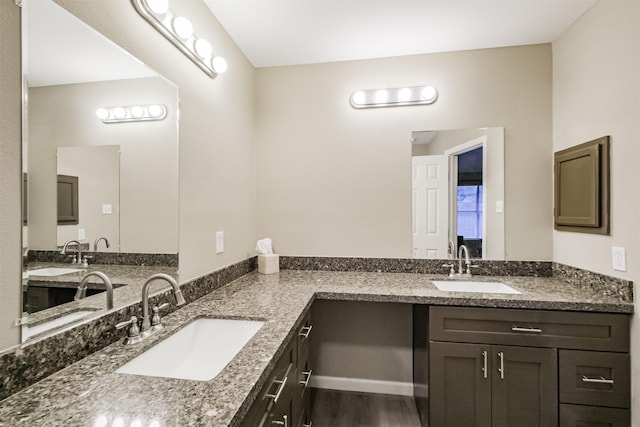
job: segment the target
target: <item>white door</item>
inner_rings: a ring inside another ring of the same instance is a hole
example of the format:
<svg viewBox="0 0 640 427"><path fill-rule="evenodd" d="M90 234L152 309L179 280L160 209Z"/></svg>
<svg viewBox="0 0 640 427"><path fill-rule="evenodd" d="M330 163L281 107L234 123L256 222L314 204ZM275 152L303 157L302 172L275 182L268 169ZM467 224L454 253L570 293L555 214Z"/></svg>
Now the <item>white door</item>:
<svg viewBox="0 0 640 427"><path fill-rule="evenodd" d="M447 155L430 155L428 156L412 156L412 190L413 258L448 259L448 166Z"/></svg>

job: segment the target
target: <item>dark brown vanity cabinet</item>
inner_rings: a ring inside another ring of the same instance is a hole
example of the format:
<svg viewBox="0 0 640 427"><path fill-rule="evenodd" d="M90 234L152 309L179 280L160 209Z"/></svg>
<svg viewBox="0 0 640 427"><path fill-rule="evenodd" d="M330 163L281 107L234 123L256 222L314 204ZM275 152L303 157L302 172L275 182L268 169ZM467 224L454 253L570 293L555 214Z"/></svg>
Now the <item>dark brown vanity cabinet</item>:
<svg viewBox="0 0 640 427"><path fill-rule="evenodd" d="M246 415L240 425L244 427L273 427L277 426L290 427L311 427L311 403L309 385L312 373L309 364L309 344L312 329L310 311L297 330L296 336L288 344L285 351L276 364L266 383Z"/></svg>
<svg viewBox="0 0 640 427"><path fill-rule="evenodd" d="M428 388L427 398L416 400L423 425L439 426L558 426L565 427L630 426L630 404L629 315L620 314L584 313L555 311L461 307L417 306L414 310L414 330L423 331L414 335L414 364L428 364L429 369L422 374L414 369L416 389ZM428 326L417 324L426 321ZM429 344L420 345L423 339Z"/></svg>

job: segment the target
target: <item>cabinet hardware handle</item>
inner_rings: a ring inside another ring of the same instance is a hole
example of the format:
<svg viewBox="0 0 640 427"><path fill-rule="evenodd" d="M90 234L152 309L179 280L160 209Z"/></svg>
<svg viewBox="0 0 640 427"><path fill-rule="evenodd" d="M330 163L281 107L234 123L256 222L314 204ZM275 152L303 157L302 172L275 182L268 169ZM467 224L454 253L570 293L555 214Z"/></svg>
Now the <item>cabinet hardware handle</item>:
<svg viewBox="0 0 640 427"><path fill-rule="evenodd" d="M500 374L500 379L503 380L504 378L504 356L503 352L498 352L497 354L499 359L500 365L498 369L498 370Z"/></svg>
<svg viewBox="0 0 640 427"><path fill-rule="evenodd" d="M272 425L277 425L285 427L289 426L288 425L288 417L287 415L283 415L283 419L282 421L276 420L278 421L272 421Z"/></svg>
<svg viewBox="0 0 640 427"><path fill-rule="evenodd" d="M530 328L524 328L516 326L512 326L511 330L514 332L519 332L538 333L542 333L542 329L529 327Z"/></svg>
<svg viewBox="0 0 640 427"><path fill-rule="evenodd" d="M483 364L482 370L483 374L483 378L486 379L488 378L487 366L488 360L488 354L487 350L482 352Z"/></svg>
<svg viewBox="0 0 640 427"><path fill-rule="evenodd" d="M311 421L307 424L303 424L303 427L312 427L313 422Z"/></svg>
<svg viewBox="0 0 640 427"><path fill-rule="evenodd" d="M273 383L278 384L279 384L278 388L274 394L266 394L266 397L272 398L275 404L278 400L281 394L285 387L288 377L285 376L283 380L274 380Z"/></svg>
<svg viewBox="0 0 640 427"><path fill-rule="evenodd" d="M596 378L590 378L586 376L582 375L582 381L586 383L591 383L610 384L614 384L614 380L612 379L605 379L604 377Z"/></svg>
<svg viewBox="0 0 640 427"><path fill-rule="evenodd" d="M312 329L312 325L311 325L301 328L299 335L300 336L306 339L307 338L308 338L310 334Z"/></svg>
<svg viewBox="0 0 640 427"><path fill-rule="evenodd" d="M302 372L302 375L307 377L301 381L300 382L305 388L308 387L308 384L312 375L313 370L309 370L309 371Z"/></svg>

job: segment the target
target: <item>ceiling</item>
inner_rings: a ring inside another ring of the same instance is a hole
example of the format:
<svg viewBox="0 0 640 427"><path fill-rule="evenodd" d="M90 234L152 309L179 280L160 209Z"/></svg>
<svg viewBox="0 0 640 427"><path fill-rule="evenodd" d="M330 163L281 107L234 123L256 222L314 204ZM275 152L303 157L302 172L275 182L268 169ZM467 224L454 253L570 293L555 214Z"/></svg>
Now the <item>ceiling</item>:
<svg viewBox="0 0 640 427"><path fill-rule="evenodd" d="M546 43L554 40L598 0L203 0L255 67L268 67L387 57L440 52Z"/></svg>
<svg viewBox="0 0 640 427"><path fill-rule="evenodd" d="M23 69L30 87L80 83L157 76L155 72L51 0L30 0L24 3L25 30L23 42L27 54L23 56ZM132 6L132 13L136 13Z"/></svg>

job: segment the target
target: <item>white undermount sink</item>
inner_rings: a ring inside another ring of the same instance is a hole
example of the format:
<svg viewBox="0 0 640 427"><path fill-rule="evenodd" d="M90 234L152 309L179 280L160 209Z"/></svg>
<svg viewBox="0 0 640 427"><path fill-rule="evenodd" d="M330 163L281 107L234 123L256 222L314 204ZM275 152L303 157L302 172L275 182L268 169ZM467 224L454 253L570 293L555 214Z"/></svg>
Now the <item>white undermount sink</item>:
<svg viewBox="0 0 640 427"><path fill-rule="evenodd" d="M206 381L210 380L217 376L262 326L264 322L260 321L202 318L194 321L116 370L116 373Z"/></svg>
<svg viewBox="0 0 640 427"><path fill-rule="evenodd" d="M33 276L53 277L67 274L74 273L83 272L85 269L72 268L48 267L47 268L43 268L31 270L27 271L28 277Z"/></svg>
<svg viewBox="0 0 640 427"><path fill-rule="evenodd" d="M457 292L491 293L510 294L521 294L521 292L509 286L499 282L469 281L453 281L431 281L439 290Z"/></svg>

